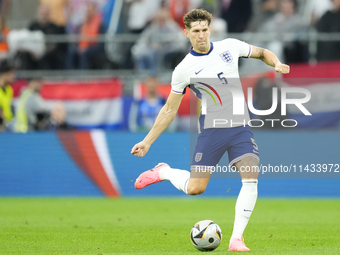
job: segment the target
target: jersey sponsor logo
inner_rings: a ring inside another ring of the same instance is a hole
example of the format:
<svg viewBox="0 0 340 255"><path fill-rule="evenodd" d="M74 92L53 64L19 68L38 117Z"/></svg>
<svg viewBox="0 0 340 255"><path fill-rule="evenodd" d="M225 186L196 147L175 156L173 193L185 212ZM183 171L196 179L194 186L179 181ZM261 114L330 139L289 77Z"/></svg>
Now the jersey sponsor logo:
<svg viewBox="0 0 340 255"><path fill-rule="evenodd" d="M230 52L228 51L226 51L218 55L222 58L222 60L227 63L232 63L233 59L233 58Z"/></svg>
<svg viewBox="0 0 340 255"><path fill-rule="evenodd" d="M195 72L195 75L199 74L204 68L200 70L201 71Z"/></svg>
<svg viewBox="0 0 340 255"><path fill-rule="evenodd" d="M196 153L195 158L195 162L197 162L201 161L203 153Z"/></svg>

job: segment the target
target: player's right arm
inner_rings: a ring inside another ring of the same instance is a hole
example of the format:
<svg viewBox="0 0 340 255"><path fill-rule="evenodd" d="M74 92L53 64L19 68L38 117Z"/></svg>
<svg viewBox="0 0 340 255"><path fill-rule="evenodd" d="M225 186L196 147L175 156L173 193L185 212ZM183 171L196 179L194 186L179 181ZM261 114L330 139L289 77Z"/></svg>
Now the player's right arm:
<svg viewBox="0 0 340 255"><path fill-rule="evenodd" d="M157 138L163 133L173 120L175 117L179 108L181 102L184 95L180 94L173 93L171 92L168 98L166 103L160 111L152 128L148 134L144 139L144 140L138 143L132 148L131 153L132 154L139 157L143 157L148 151L150 147Z"/></svg>

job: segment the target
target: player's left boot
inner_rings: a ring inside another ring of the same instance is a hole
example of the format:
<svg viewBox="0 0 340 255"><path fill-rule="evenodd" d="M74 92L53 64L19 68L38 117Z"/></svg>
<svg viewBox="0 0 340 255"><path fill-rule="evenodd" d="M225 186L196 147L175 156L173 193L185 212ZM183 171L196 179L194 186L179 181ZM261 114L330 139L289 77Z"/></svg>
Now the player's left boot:
<svg viewBox="0 0 340 255"><path fill-rule="evenodd" d="M247 245L245 245L243 237L241 238L234 238L230 244L229 247L229 251L250 251L250 249L245 246Z"/></svg>
<svg viewBox="0 0 340 255"><path fill-rule="evenodd" d="M165 167L170 168L170 167L168 164L164 163L160 163L152 169L144 172L136 179L135 186L136 189L141 189L151 184L157 183L162 181L159 175L160 168L161 169Z"/></svg>

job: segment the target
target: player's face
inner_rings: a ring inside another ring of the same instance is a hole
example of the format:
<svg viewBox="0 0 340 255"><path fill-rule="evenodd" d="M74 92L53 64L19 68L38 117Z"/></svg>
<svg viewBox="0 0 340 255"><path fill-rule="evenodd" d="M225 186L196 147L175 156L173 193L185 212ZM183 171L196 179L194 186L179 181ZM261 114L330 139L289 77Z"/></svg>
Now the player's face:
<svg viewBox="0 0 340 255"><path fill-rule="evenodd" d="M199 53L205 53L209 52L210 48L210 41L209 37L211 32L211 27L208 26L208 21L196 21L198 22L193 22L192 21L190 30L184 29L186 35L190 40L194 50L195 51Z"/></svg>

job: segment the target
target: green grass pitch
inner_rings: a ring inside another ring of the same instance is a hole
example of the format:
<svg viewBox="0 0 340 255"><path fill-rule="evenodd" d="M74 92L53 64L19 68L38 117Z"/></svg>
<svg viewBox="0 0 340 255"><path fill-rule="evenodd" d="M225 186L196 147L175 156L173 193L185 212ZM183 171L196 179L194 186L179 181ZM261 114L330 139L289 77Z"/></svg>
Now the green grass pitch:
<svg viewBox="0 0 340 255"><path fill-rule="evenodd" d="M135 199L65 198L0 198L0 254L42 254L46 255L55 254L153 254L157 255L166 254L201 254L190 243L189 234L192 227L199 220L210 219L219 224L223 232L223 240L220 246L211 254L238 254L238 252L228 252L228 245L233 223L235 199L201 199L197 197L188 199L166 198ZM277 254L325 254L329 255L340 254L340 200L297 200L275 199L259 199L244 236L247 245L251 250L250 254L272 255Z"/></svg>

